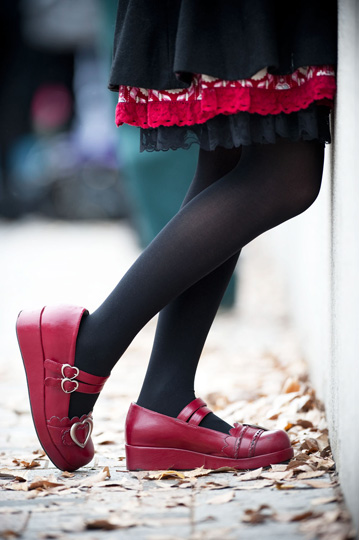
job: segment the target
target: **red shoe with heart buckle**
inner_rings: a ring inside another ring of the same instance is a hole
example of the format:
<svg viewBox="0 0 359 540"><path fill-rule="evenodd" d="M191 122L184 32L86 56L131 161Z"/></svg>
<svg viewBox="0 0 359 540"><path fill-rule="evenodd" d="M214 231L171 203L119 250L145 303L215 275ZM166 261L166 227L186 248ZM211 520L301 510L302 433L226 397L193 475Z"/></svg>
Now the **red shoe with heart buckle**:
<svg viewBox="0 0 359 540"><path fill-rule="evenodd" d="M92 413L70 419L68 415L70 399L70 394L75 391L85 393L100 393L108 377L98 377L82 371L74 366L76 341L81 320L88 312L83 308L72 306L60 306L58 307L46 307L40 310L20 312L17 320L16 331L26 373L32 416L39 440L44 450L55 466L62 470L73 471L90 462L94 454L94 449L91 435L93 428Z"/></svg>
<svg viewBox="0 0 359 540"><path fill-rule="evenodd" d="M225 466L241 470L263 467L289 460L293 456L293 452L288 435L282 430L268 431L261 427L244 424L235 424L228 434L223 433L199 426L204 417L211 412L202 399L197 398L184 408L176 419L141 407L133 403L130 407L126 421L126 454L128 470L153 470L174 469L181 470L197 468L202 466L209 469L215 469Z"/></svg>

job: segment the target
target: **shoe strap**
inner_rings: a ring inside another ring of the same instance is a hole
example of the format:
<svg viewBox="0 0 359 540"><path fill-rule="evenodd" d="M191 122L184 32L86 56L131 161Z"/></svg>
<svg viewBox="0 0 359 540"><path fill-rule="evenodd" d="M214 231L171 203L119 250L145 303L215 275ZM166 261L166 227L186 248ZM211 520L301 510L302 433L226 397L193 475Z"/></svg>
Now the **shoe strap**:
<svg viewBox="0 0 359 540"><path fill-rule="evenodd" d="M68 364L63 364L59 362L54 361L50 359L46 359L44 363L45 367L53 373L61 375L63 378L67 378L72 380L77 379L82 382L90 384L100 385L105 383L108 377L102 377L93 375L78 369L76 366L72 366Z"/></svg>
<svg viewBox="0 0 359 540"><path fill-rule="evenodd" d="M78 369L76 366L72 366L68 364L63 364L47 358L44 363L46 371L48 371L56 375L61 375L61 378L49 376L45 378L45 385L48 386L61 388L64 393L71 393L75 391L88 394L95 394L100 393L108 377L95 376Z"/></svg>
<svg viewBox="0 0 359 540"><path fill-rule="evenodd" d="M56 387L62 390L63 392L68 394L74 392L78 392L88 394L96 394L100 393L103 388L104 384L100 385L93 385L79 382L75 379L64 378L60 379L61 378L45 377L45 386Z"/></svg>
<svg viewBox="0 0 359 540"><path fill-rule="evenodd" d="M196 398L191 402L187 405L184 408L179 414L177 417L180 420L187 422L196 411L202 407L206 407L206 403L200 398Z"/></svg>
<svg viewBox="0 0 359 540"><path fill-rule="evenodd" d="M199 425L202 420L210 413L213 412L206 406L202 406L191 416L188 422L189 424L194 425Z"/></svg>

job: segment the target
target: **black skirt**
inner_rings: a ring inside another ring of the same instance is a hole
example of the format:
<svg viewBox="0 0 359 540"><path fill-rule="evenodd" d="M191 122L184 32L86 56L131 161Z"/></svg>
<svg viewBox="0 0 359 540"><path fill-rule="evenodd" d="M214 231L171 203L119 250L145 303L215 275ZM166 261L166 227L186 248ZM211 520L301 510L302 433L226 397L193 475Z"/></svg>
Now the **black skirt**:
<svg viewBox="0 0 359 540"><path fill-rule="evenodd" d="M194 73L201 73L225 80L248 79L265 67L272 75L288 75L303 66L337 65L337 2L333 0L304 0L294 3L283 0L119 0L114 41L114 52L108 87L116 92L121 85L162 90L189 87ZM191 126L163 126L145 129L141 127L141 149L152 150L186 147L192 142L198 142L203 148L212 149L213 145L229 147L254 142L274 142L277 136L287 136L293 140L317 138L323 142L330 142L329 117L330 108L313 104L308 110L274 115L259 115L243 112L227 116L219 115L203 124Z"/></svg>

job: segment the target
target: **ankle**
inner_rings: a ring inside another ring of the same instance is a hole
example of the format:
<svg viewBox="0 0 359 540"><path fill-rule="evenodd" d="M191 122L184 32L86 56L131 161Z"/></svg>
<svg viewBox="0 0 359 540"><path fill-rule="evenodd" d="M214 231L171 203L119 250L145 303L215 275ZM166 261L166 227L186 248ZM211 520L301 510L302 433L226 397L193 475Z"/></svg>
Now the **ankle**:
<svg viewBox="0 0 359 540"><path fill-rule="evenodd" d="M151 393L145 389L142 389L137 401L137 405L161 414L167 415L175 418L187 404L195 399L194 391L184 391L180 393L169 391L168 388L161 390L156 388L156 390L151 389Z"/></svg>

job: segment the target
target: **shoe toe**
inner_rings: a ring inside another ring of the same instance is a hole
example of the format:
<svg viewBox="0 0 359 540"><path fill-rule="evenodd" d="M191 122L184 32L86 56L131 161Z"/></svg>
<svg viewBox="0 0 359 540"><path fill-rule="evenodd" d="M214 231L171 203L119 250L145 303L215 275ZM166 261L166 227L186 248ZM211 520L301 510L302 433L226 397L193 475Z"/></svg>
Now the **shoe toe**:
<svg viewBox="0 0 359 540"><path fill-rule="evenodd" d="M264 431L259 438L255 448L255 452L254 455L257 456L279 452L286 449L291 448L290 440L286 432L282 430L270 430L268 431Z"/></svg>

